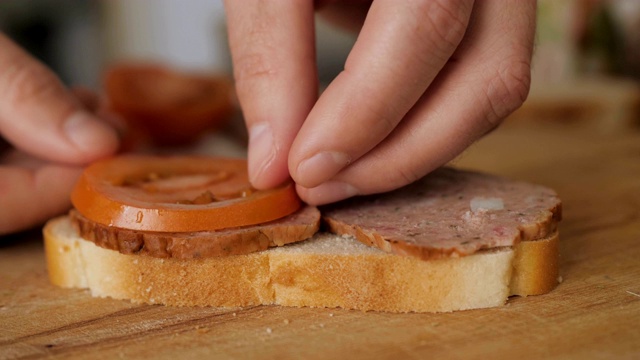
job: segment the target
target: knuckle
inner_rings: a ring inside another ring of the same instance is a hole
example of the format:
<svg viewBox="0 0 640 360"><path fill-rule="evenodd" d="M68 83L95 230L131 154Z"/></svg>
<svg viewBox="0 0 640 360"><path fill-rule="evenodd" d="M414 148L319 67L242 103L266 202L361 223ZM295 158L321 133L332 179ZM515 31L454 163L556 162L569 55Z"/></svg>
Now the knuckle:
<svg viewBox="0 0 640 360"><path fill-rule="evenodd" d="M359 109L365 109L371 119L369 131L379 133L378 136L382 137L388 135L399 123L402 117L401 111L395 106L387 103L385 107L380 107L379 104L384 104L384 102L373 102L368 105L370 106L365 106Z"/></svg>
<svg viewBox="0 0 640 360"><path fill-rule="evenodd" d="M10 69L6 71L0 84L0 91L11 106L21 106L27 103L35 101L59 90L61 86L57 77L42 65L30 62L20 64L16 64Z"/></svg>
<svg viewBox="0 0 640 360"><path fill-rule="evenodd" d="M234 63L234 75L236 84L240 90L251 86L251 84L257 81L266 80L275 76L276 70L272 62L265 53L252 52L239 56Z"/></svg>
<svg viewBox="0 0 640 360"><path fill-rule="evenodd" d="M486 95L489 105L489 112L487 120L492 128L497 126L503 119L522 105L528 96L531 80L531 69L529 61L517 60L512 59L502 63L498 70L489 82Z"/></svg>
<svg viewBox="0 0 640 360"><path fill-rule="evenodd" d="M463 37L466 31L470 10L469 6L464 6L466 1L432 0L420 0L413 2L417 23L416 32L421 34L422 37L427 36L427 40L431 42L436 49L443 54L449 54L456 48ZM435 38L432 37L435 33Z"/></svg>
<svg viewBox="0 0 640 360"><path fill-rule="evenodd" d="M359 118L362 125L366 126L367 130L366 138L382 138L387 136L402 120L411 106L415 101L411 102L401 93L395 95L393 101L389 100L388 94L381 92L375 91L371 83L352 73L348 67L338 75L338 78L344 79L344 83L358 83L362 85L362 89L346 100L346 107L339 106L340 112L340 116L345 119Z"/></svg>
<svg viewBox="0 0 640 360"><path fill-rule="evenodd" d="M232 47L234 79L239 92L252 91L256 85L262 82L267 82L277 76L279 66L278 55L281 51L272 37L271 25L264 18L258 18L256 21L250 24L250 28L243 31L246 35L242 40L234 43Z"/></svg>

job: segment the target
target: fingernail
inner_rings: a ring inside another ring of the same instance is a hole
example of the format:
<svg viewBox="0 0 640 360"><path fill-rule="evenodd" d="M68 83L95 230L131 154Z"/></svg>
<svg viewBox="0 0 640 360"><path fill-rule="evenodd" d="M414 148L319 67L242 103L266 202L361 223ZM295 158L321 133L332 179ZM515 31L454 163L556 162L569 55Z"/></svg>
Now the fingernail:
<svg viewBox="0 0 640 360"><path fill-rule="evenodd" d="M250 128L249 133L248 164L248 168L249 178L252 183L256 183L265 169L275 156L275 151L273 139L273 133L269 124L267 123L261 123L255 125Z"/></svg>
<svg viewBox="0 0 640 360"><path fill-rule="evenodd" d="M300 184L307 187L313 187L331 178L341 169L350 163L350 157L346 154L341 152L325 151L316 154L304 160L298 165L296 173L296 181Z"/></svg>
<svg viewBox="0 0 640 360"><path fill-rule="evenodd" d="M320 205L334 202L355 196L359 194L359 190L351 184L338 181L330 181L308 190L306 196L313 205Z"/></svg>
<svg viewBox="0 0 640 360"><path fill-rule="evenodd" d="M86 111L78 111L69 117L63 125L63 129L68 139L81 150L92 152L105 152L115 151L118 145L118 140L115 131L108 126L97 119Z"/></svg>

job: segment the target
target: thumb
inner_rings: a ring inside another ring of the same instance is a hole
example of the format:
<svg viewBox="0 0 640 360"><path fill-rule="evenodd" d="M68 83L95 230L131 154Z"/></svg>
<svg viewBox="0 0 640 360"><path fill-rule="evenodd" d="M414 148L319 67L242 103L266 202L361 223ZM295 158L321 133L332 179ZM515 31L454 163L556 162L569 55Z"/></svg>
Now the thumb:
<svg viewBox="0 0 640 360"><path fill-rule="evenodd" d="M72 164L83 164L115 152L118 146L118 140L116 132L103 122L84 108L80 103L52 72L21 49L0 32L0 135L19 149L47 160Z"/></svg>

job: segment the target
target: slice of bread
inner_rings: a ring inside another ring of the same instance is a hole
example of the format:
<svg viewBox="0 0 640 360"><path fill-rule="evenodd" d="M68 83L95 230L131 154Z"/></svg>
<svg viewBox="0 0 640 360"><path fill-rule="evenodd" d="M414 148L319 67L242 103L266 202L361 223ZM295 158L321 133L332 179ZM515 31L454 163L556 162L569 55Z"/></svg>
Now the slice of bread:
<svg viewBox="0 0 640 360"><path fill-rule="evenodd" d="M545 293L556 287L558 275L558 232L544 239L520 242L513 246L480 251L472 255L431 260L424 260L391 254L362 244L350 237L321 233L306 241L251 254L202 259L163 259L137 255L128 255L99 247L79 236L67 217L60 217L50 221L43 229L49 273L52 284L69 288L88 288L93 296L127 299L137 303L155 303L176 306L206 306L229 307L276 304L290 306L328 307L395 312L441 312L498 306L504 304L511 295L532 295Z"/></svg>

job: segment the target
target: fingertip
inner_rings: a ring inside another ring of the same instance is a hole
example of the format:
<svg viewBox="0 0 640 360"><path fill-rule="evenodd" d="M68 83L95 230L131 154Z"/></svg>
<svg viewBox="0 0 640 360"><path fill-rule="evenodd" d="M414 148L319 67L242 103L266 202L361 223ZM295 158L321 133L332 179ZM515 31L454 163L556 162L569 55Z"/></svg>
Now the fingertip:
<svg viewBox="0 0 640 360"><path fill-rule="evenodd" d="M253 187L257 189L270 189L282 184L291 179L287 163L289 150L291 141L287 135L282 133L274 134L272 124L265 122L261 122L253 125L249 128L248 161L248 171L249 179Z"/></svg>
<svg viewBox="0 0 640 360"><path fill-rule="evenodd" d="M317 206L331 203L346 199L360 194L360 191L353 185L345 182L337 181L329 181L312 188L307 188L297 184L296 189L298 194L302 200L311 205Z"/></svg>
<svg viewBox="0 0 640 360"><path fill-rule="evenodd" d="M299 162L292 161L290 167L296 170L291 170L292 176L297 183L308 188L318 186L334 176L351 162L351 158L347 153L336 151L322 151L307 158Z"/></svg>
<svg viewBox="0 0 640 360"><path fill-rule="evenodd" d="M249 130L248 159L248 173L251 184L258 189L264 189L269 187L272 182L270 174L273 172L268 168L272 167L276 154L275 145L273 139L273 132L269 123L259 123L252 126Z"/></svg>
<svg viewBox="0 0 640 360"><path fill-rule="evenodd" d="M250 176L250 182L253 187L259 190L265 190L270 189L282 184L289 179L289 175L287 171L277 168L273 163L262 168L261 171L252 177Z"/></svg>
<svg viewBox="0 0 640 360"><path fill-rule="evenodd" d="M289 172L288 174L286 167L278 166L277 162L274 161L261 168L259 172L254 174L255 175L250 175L250 182L253 187L259 190L264 190L273 188L283 184L285 181L290 180Z"/></svg>
<svg viewBox="0 0 640 360"><path fill-rule="evenodd" d="M63 125L63 131L68 140L76 150L77 157L67 159L73 163L83 163L116 153L119 146L119 139L116 131L110 126L93 115L83 110L78 110L66 119Z"/></svg>

